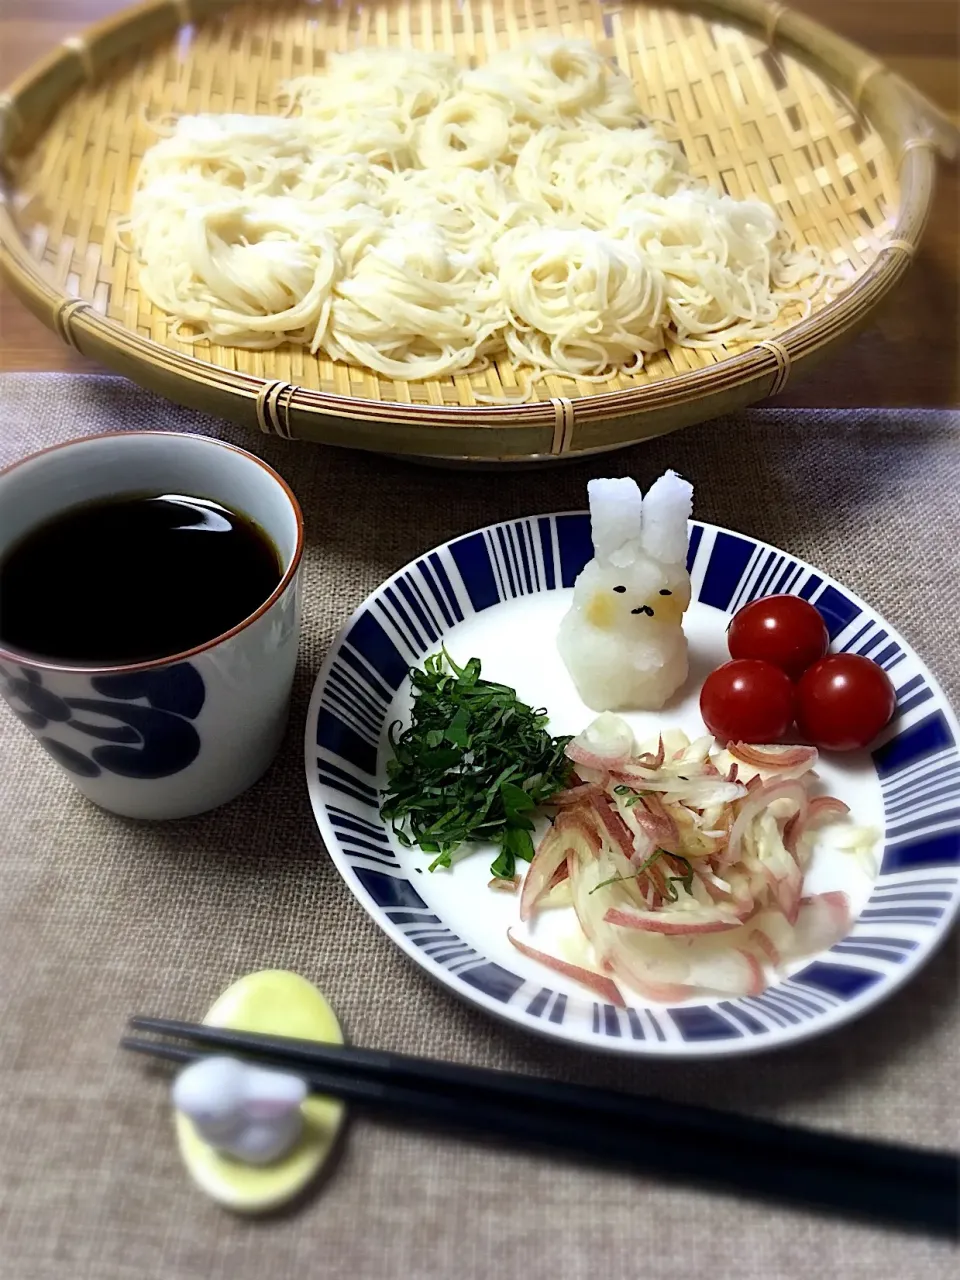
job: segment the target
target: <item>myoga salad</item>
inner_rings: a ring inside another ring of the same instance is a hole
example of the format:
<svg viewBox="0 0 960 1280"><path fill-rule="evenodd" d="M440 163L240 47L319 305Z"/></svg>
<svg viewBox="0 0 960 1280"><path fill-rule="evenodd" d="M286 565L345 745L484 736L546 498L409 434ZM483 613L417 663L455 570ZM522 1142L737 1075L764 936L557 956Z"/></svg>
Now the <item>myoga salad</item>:
<svg viewBox="0 0 960 1280"><path fill-rule="evenodd" d="M606 712L566 748L575 770L572 786L552 798L559 812L539 847L524 882L520 905L521 922L530 922L546 905L572 903L582 935L584 964L574 966L511 938L521 949L621 1004L617 983L658 1001L677 1001L700 993L759 994L768 984L768 973L832 945L849 931L849 903L844 893L805 894L804 881L819 826L842 821L850 826L847 848L869 856L877 832L853 826L845 802L818 792L816 748L733 746L717 752L709 735L691 742L681 731L667 731L644 751L637 747L627 722Z"/></svg>

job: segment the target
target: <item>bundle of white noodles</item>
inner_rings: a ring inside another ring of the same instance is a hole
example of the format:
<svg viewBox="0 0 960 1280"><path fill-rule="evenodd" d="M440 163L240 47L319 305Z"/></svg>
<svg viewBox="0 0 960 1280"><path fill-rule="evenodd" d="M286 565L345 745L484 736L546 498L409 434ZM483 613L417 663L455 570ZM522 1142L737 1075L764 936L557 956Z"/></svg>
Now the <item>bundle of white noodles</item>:
<svg viewBox="0 0 960 1280"><path fill-rule="evenodd" d="M289 116L207 115L183 118L143 158L128 225L145 295L198 338L258 350L292 342L397 379L419 379L478 369L505 354L533 370L596 379L635 369L669 342L708 347L771 336L787 302L808 302L825 278L821 253L793 249L774 210L757 200L737 201L691 178L681 149L643 121L632 84L586 43L554 40L517 48L467 72L445 55L390 48L330 56L324 74L293 80L283 88Z"/></svg>

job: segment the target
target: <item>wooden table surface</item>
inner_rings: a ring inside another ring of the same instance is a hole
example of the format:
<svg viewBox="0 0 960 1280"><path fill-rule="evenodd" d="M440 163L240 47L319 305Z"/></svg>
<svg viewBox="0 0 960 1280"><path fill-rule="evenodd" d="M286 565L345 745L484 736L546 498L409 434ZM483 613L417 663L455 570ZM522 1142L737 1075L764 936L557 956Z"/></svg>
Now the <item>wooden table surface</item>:
<svg viewBox="0 0 960 1280"><path fill-rule="evenodd" d="M870 328L831 359L791 384L779 403L812 406L960 406L960 361L958 318L960 311L960 174L943 165L934 208L921 251L905 282L885 304ZM956 0L793 0L794 6L864 46L917 85L956 120L960 119L960 7ZM95 20L125 7L127 0L0 0L0 85L5 85L55 44ZM28 370L95 371L98 367L63 344L0 285L0 371Z"/></svg>

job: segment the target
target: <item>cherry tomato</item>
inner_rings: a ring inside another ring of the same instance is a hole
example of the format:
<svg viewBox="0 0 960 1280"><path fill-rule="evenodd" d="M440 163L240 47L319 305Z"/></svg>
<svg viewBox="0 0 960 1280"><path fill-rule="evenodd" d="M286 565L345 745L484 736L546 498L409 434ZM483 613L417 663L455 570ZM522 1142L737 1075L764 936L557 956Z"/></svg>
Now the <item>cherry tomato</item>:
<svg viewBox="0 0 960 1280"><path fill-rule="evenodd" d="M750 743L770 743L782 738L794 720L794 687L788 676L779 668L770 663L751 659L739 659L726 663L712 672L704 682L700 697L700 710L706 726L720 741L740 740Z"/></svg>
<svg viewBox="0 0 960 1280"><path fill-rule="evenodd" d="M769 662L780 668L795 681L810 666L826 653L829 643L829 635L823 619L814 606L798 596L777 595L758 599L747 605L735 615L728 629L728 649L733 659L756 659Z"/></svg>
<svg viewBox="0 0 960 1280"><path fill-rule="evenodd" d="M890 720L895 708L896 696L892 683L882 668L868 658L852 654L835 654L822 658L803 674L796 688L797 724L802 734L817 748L841 751L863 748L871 742Z"/></svg>

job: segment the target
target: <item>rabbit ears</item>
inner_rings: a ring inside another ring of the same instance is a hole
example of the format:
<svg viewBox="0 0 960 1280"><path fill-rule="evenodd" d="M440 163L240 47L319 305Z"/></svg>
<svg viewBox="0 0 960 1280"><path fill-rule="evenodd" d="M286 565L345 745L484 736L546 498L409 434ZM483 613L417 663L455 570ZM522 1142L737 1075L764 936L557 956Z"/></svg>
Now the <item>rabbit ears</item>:
<svg viewBox="0 0 960 1280"><path fill-rule="evenodd" d="M692 509L692 486L672 471L668 471L653 484L644 497L633 478L591 480L588 484L588 490L594 551L598 561L616 563L620 551L626 544L639 542L643 551L654 560L669 563L684 563L687 550L687 525Z"/></svg>
<svg viewBox="0 0 960 1280"><path fill-rule="evenodd" d="M244 1084L244 1110L249 1117L262 1120L278 1118L298 1109L308 1094L305 1082L299 1077L284 1073L250 1068L247 1073Z"/></svg>
<svg viewBox="0 0 960 1280"><path fill-rule="evenodd" d="M176 1108L192 1116L205 1113L241 1113L251 1119L270 1119L280 1117L300 1107L307 1093L306 1085L299 1077L279 1072L264 1070L228 1057L216 1056L195 1061L179 1074L173 1087L173 1100Z"/></svg>

